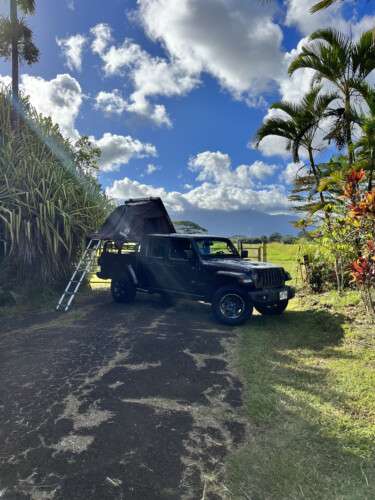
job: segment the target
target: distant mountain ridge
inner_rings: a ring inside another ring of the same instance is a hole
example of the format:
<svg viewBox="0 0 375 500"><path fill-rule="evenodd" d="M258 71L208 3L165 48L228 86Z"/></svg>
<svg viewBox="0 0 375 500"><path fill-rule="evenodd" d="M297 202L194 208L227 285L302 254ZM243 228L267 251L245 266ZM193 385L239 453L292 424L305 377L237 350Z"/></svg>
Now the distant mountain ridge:
<svg viewBox="0 0 375 500"><path fill-rule="evenodd" d="M299 231L291 224L299 219L294 214L286 215L282 214L276 215L272 215L249 209L247 210L226 211L222 210L187 210L182 213L170 212L171 220L185 220L192 221L207 229L209 233L221 236L243 235L250 236L268 236L277 231L283 235L297 235Z"/></svg>

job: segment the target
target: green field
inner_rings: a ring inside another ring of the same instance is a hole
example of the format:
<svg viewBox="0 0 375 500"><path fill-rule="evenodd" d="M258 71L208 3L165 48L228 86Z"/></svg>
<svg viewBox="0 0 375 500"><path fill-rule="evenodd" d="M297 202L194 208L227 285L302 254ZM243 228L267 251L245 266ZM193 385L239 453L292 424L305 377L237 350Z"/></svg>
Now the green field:
<svg viewBox="0 0 375 500"><path fill-rule="evenodd" d="M239 328L239 341L237 361L244 385L245 411L249 424L248 442L232 456L228 466L228 486L233 498L242 498L278 500L283 499L362 500L375 498L375 328L367 320L357 292L350 291L341 296L334 292L317 295L302 294L292 301L286 313L280 317L267 317L256 314L244 327ZM273 243L268 246L269 261L283 265L291 273L295 272L298 246Z"/></svg>
<svg viewBox="0 0 375 500"><path fill-rule="evenodd" d="M289 245L281 243L274 242L267 245L267 260L272 263L278 264L282 266L295 277L297 273L297 258L301 251L301 244L291 244Z"/></svg>

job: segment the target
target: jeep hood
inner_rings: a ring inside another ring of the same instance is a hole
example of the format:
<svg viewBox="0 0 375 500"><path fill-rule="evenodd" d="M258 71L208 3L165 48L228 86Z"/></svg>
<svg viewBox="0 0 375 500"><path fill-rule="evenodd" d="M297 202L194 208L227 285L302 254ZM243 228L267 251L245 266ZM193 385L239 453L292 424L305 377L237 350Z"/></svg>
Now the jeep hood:
<svg viewBox="0 0 375 500"><path fill-rule="evenodd" d="M222 259L218 258L214 258L212 259L203 259L203 265L210 267L210 266L222 269L223 270L227 270L241 272L247 272L252 270L271 269L280 269L283 267L265 262L251 261L238 258L226 258Z"/></svg>

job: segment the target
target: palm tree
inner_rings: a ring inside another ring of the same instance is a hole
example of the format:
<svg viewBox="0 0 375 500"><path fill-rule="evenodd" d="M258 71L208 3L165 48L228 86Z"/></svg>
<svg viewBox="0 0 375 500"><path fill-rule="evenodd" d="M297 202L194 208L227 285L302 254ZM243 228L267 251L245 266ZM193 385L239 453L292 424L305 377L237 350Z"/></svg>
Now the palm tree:
<svg viewBox="0 0 375 500"><path fill-rule="evenodd" d="M301 53L291 62L288 72L291 76L296 70L303 68L310 68L316 71L314 79L317 83L325 80L331 83L337 90L343 106L335 110L335 114L341 118L343 130L344 140L348 150L348 155L350 166L353 162L352 137L352 125L356 114L353 108L353 99L357 96L363 97L366 87L364 83L367 77L375 67L375 41L371 32L364 32L358 41L354 42L344 34L332 29L328 28L315 31L309 39L315 43L304 46Z"/></svg>
<svg viewBox="0 0 375 500"><path fill-rule="evenodd" d="M30 65L38 61L39 55L39 50L34 44L32 38L32 32L23 20L18 20L18 6L24 14L33 14L35 11L35 0L10 0L10 18L0 18L0 56L7 59L11 58L12 64L12 94L14 109L17 107L19 94L19 64L20 60L25 62Z"/></svg>
<svg viewBox="0 0 375 500"><path fill-rule="evenodd" d="M373 187L373 179L375 168L375 89L369 89L366 100L369 110L369 112L360 116L360 123L362 131L361 136L354 146L359 161L363 162L363 165L368 172L368 191L372 191Z"/></svg>
<svg viewBox="0 0 375 500"><path fill-rule="evenodd" d="M310 10L311 13L315 13L319 11L327 8L341 0L321 0L312 6Z"/></svg>
<svg viewBox="0 0 375 500"><path fill-rule="evenodd" d="M342 0L320 0L320 1L313 5L310 10L311 13L315 13L324 9L328 8L334 4L338 3L339 1L342 2L344 1Z"/></svg>
<svg viewBox="0 0 375 500"><path fill-rule="evenodd" d="M272 135L278 136L287 139L286 149L292 152L293 161L297 163L300 161L299 151L301 147L305 148L308 154L311 171L315 180L315 187L317 190L320 180L320 175L319 166L315 163L314 154L314 141L319 125L320 120L324 117L331 102L338 98L337 94L333 92L325 95L320 94L322 87L321 85L316 85L307 93L299 104L283 101L275 103L271 106L271 109L278 109L284 112L288 116L284 118L269 118L259 129L256 136L256 145L259 146L259 143L266 137ZM324 204L324 194L320 193L321 200Z"/></svg>

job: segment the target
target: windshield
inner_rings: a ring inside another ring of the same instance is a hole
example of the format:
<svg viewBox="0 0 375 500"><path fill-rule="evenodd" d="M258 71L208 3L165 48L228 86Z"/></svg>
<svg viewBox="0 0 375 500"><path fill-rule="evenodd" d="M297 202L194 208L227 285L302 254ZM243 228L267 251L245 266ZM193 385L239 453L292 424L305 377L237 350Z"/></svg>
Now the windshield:
<svg viewBox="0 0 375 500"><path fill-rule="evenodd" d="M214 238L200 238L195 240L198 250L200 254L203 258L228 257L240 257L236 249L230 240L226 239Z"/></svg>

